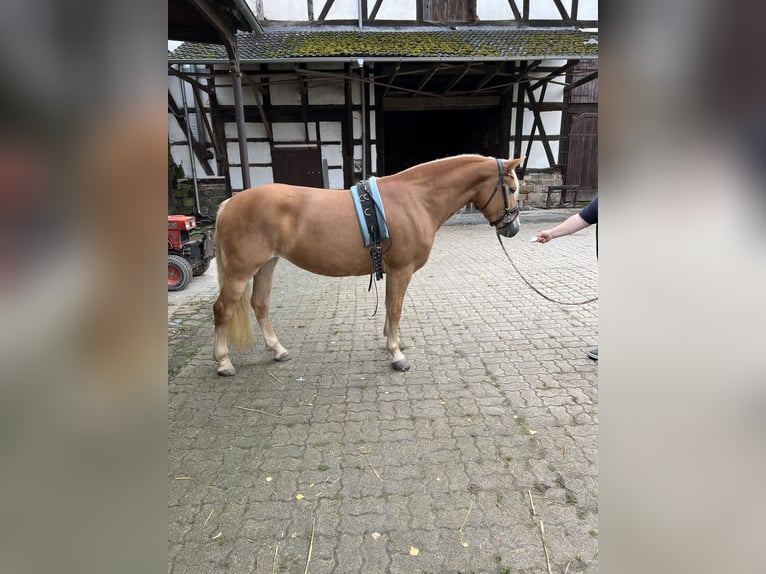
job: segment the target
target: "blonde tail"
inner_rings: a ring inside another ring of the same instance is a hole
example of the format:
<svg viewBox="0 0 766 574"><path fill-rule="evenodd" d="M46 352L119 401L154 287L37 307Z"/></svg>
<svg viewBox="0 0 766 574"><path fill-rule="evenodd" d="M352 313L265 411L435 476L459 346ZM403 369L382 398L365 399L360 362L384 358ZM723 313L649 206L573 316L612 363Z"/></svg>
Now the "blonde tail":
<svg viewBox="0 0 766 574"><path fill-rule="evenodd" d="M251 278L242 295L235 305L232 317L227 328L227 337L237 351L242 352L252 348L254 344L252 313L250 303L253 282ZM223 255L218 236L218 220L228 199L220 204L217 215L214 237L214 246L219 288L223 287L224 273Z"/></svg>

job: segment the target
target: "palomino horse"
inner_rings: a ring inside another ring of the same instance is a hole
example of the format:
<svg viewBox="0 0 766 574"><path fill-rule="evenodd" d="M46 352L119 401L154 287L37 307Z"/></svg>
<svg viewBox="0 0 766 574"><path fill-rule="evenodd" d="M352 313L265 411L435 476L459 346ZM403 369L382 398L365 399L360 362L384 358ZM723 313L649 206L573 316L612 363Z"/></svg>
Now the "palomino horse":
<svg viewBox="0 0 766 574"><path fill-rule="evenodd" d="M275 335L269 316L269 302L274 268L280 256L304 269L326 276L360 276L370 274L373 268L369 249L364 246L351 194L348 190L331 190L287 185L274 183L246 190L223 202L218 211L215 236L215 247L220 293L214 305L215 327L214 359L219 362L218 375L231 376L236 372L228 355L227 334L239 351L253 345L252 320L248 302L252 305L267 347L279 362L291 357ZM398 329L405 292L413 274L428 261L437 230L460 208L470 202L477 206L498 233L510 238L518 232L518 182L514 170L524 159L499 160L477 155L461 155L417 165L394 175L376 178L390 234L383 242L383 270L387 274L384 336L394 370L406 371L410 366L400 348Z"/></svg>

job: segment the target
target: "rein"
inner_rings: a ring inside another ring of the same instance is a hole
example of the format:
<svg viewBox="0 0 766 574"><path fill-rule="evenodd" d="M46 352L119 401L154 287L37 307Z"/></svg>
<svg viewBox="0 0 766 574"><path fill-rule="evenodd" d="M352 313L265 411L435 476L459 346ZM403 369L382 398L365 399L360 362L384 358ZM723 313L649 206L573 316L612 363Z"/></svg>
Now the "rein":
<svg viewBox="0 0 766 574"><path fill-rule="evenodd" d="M584 305L598 300L598 296L581 302L565 302L556 300L546 295L529 282L526 278L520 271L509 255L502 241L499 232L497 238L505 255L518 274L529 287L539 295L545 299L554 303L565 305Z"/></svg>

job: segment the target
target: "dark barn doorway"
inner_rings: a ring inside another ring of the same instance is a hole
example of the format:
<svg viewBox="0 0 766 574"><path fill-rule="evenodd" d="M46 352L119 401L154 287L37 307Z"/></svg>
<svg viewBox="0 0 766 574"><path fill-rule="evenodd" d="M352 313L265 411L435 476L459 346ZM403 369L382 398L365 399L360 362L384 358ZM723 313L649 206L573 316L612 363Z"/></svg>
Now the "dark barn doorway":
<svg viewBox="0 0 766 574"><path fill-rule="evenodd" d="M499 141L499 113L497 108L482 109L395 111L386 111L383 118L384 154L384 175L390 175L421 163L445 157L467 153L473 153L485 155L498 155Z"/></svg>

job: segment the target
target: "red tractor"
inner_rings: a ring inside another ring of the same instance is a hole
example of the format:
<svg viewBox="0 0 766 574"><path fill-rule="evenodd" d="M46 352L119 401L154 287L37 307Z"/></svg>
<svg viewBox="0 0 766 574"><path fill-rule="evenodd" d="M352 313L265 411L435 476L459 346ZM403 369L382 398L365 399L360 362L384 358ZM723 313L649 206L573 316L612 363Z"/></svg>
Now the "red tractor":
<svg viewBox="0 0 766 574"><path fill-rule="evenodd" d="M187 287L193 276L203 275L208 268L211 260L214 256L214 241L211 232L198 229L195 217L183 215L168 216L168 291L179 291Z"/></svg>

